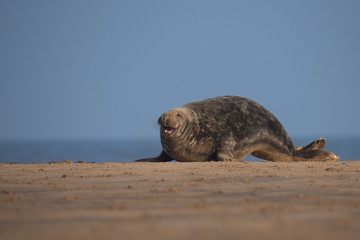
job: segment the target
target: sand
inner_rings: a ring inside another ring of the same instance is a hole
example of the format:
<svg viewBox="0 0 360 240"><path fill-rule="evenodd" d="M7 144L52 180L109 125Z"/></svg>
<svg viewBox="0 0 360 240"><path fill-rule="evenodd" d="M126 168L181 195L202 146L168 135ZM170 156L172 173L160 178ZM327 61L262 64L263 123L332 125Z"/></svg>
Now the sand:
<svg viewBox="0 0 360 240"><path fill-rule="evenodd" d="M0 164L0 239L133 239L328 239L360 239L360 160L347 162L315 163L231 162L185 163L172 162L168 163L72 163L32 164Z"/></svg>

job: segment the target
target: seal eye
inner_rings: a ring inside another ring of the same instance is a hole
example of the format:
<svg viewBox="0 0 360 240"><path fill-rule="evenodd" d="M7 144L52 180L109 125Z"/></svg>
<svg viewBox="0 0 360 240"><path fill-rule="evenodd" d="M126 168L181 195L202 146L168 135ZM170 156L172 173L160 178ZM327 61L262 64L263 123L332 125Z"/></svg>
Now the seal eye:
<svg viewBox="0 0 360 240"><path fill-rule="evenodd" d="M176 115L180 118L182 118L182 115L179 113Z"/></svg>

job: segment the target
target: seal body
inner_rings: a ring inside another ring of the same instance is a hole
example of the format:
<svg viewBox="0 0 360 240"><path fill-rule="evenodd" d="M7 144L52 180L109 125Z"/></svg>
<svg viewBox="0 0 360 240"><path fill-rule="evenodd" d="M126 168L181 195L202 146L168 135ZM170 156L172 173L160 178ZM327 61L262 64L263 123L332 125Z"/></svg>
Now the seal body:
<svg viewBox="0 0 360 240"><path fill-rule="evenodd" d="M291 139L277 118L269 111L259 104L249 99L236 96L223 96L190 103L162 114L158 120L160 128L161 143L163 150L158 157L152 158L141 159L137 161L161 162L174 160L186 162L197 161L233 161L240 160L250 154L260 158L272 161L325 161L338 160L339 158L332 153L324 150L326 140L321 138L304 147L295 147Z"/></svg>

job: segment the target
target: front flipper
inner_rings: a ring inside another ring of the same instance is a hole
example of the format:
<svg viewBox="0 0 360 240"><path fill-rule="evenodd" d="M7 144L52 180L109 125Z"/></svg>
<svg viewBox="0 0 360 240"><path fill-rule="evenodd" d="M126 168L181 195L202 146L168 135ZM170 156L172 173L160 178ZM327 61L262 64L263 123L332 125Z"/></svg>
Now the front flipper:
<svg viewBox="0 0 360 240"><path fill-rule="evenodd" d="M152 158L146 158L137 160L134 162L166 162L174 160L169 156L163 151L162 151L158 157Z"/></svg>

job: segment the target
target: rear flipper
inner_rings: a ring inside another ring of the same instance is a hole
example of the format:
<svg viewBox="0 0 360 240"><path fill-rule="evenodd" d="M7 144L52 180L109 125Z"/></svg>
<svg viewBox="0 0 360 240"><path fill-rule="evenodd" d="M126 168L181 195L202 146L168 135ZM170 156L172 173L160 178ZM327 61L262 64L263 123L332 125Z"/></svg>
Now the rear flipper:
<svg viewBox="0 0 360 240"><path fill-rule="evenodd" d="M323 149L326 143L326 139L321 138L303 147L295 147L291 155L285 153L277 152L273 150L258 150L251 153L253 156L261 158L267 160L277 162L296 162L309 161L307 162L316 161L320 162L329 161L336 161L340 159L339 157L332 153Z"/></svg>
<svg viewBox="0 0 360 240"><path fill-rule="evenodd" d="M295 150L308 150L312 149L313 150L317 149L320 150L324 149L324 148L326 144L326 140L325 138L321 138L319 139L314 141L306 146L296 147L295 146Z"/></svg>
<svg viewBox="0 0 360 240"><path fill-rule="evenodd" d="M146 158L137 160L134 162L166 162L174 160L169 156L163 151L162 151L158 157L152 158Z"/></svg>
<svg viewBox="0 0 360 240"><path fill-rule="evenodd" d="M327 161L336 161L340 159L340 157L328 151L319 149L311 149L307 150L295 150L293 153L293 161L322 161L320 162Z"/></svg>
<svg viewBox="0 0 360 240"><path fill-rule="evenodd" d="M329 151L323 150L326 144L326 139L322 138L321 138L303 147L296 147L292 155L293 155L293 161L336 161L340 159L339 157Z"/></svg>

